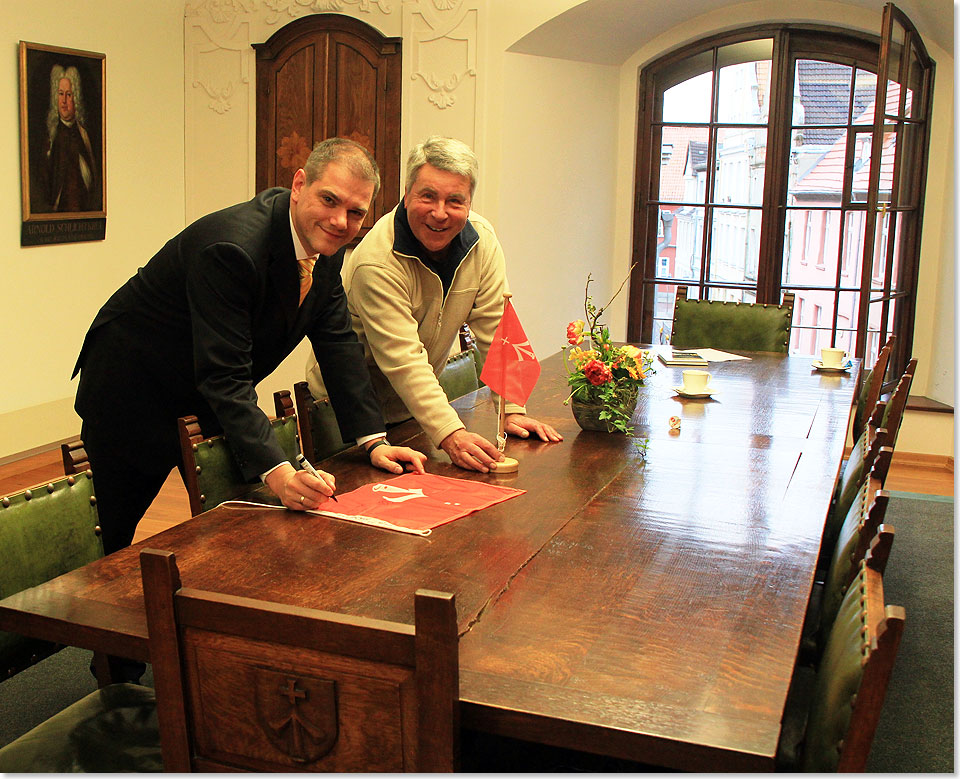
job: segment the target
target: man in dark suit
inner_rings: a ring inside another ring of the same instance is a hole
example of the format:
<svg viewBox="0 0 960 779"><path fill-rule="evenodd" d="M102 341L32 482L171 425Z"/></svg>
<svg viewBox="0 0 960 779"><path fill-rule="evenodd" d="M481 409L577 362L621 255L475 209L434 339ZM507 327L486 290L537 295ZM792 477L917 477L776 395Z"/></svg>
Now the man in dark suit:
<svg viewBox="0 0 960 779"><path fill-rule="evenodd" d="M81 372L75 407L83 420L81 433L94 475L105 552L110 553L131 543L137 525L174 466L181 467L176 418L195 413L205 434L223 433L245 478L261 478L289 509L315 509L333 493L334 476L322 473L319 479L288 464L265 414L258 408L255 388L307 335L324 374L343 437L366 447L374 466L402 474L404 462L423 473L424 453L386 443L381 412L372 389L362 349L352 329L340 276L344 247L357 234L380 183L373 156L352 141L336 138L319 143L292 181L292 189L269 188L249 201L203 217L174 237L105 303L88 331L74 373Z"/></svg>

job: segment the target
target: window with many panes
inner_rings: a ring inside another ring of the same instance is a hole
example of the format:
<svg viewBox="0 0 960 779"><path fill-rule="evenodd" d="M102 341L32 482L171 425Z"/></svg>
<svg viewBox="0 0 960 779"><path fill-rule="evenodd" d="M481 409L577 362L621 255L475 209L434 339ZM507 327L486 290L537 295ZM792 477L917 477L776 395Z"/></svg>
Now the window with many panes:
<svg viewBox="0 0 960 779"><path fill-rule="evenodd" d="M634 257L637 265L631 280L628 337L633 342L669 342L676 287L687 286L689 298L778 303L784 291L796 294L791 352L816 354L822 346L839 346L871 363L888 336L899 338L890 374L895 376L910 357L934 66L909 20L890 5L885 12L883 38L836 28L770 24L712 37L661 58L641 71Z"/></svg>

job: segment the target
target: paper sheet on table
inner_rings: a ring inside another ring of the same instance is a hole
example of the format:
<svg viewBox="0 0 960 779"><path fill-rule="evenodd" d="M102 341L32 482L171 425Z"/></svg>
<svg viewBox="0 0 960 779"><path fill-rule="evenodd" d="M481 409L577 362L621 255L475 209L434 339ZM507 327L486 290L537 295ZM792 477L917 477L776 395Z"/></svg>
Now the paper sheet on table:
<svg viewBox="0 0 960 779"><path fill-rule="evenodd" d="M751 358L744 356L723 351L711 348L698 348L692 351L698 352L701 356L709 362L721 362L739 360L750 360Z"/></svg>

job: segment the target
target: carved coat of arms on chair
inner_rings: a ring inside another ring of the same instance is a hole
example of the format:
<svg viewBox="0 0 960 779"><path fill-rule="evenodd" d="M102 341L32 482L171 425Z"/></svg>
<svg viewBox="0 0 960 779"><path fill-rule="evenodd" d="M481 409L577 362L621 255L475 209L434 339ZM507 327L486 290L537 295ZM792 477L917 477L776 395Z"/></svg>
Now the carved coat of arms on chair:
<svg viewBox="0 0 960 779"><path fill-rule="evenodd" d="M330 752L338 740L338 726L336 684L331 680L263 668L256 670L256 701L259 724L270 743L286 756L298 763L312 763Z"/></svg>

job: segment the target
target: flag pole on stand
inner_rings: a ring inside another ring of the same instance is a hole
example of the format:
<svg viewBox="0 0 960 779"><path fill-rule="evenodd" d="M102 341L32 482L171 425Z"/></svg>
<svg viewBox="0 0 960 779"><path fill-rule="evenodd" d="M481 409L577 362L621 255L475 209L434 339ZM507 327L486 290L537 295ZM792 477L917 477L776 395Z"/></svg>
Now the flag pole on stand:
<svg viewBox="0 0 960 779"><path fill-rule="evenodd" d="M497 445L500 452L504 451L507 438L505 430L505 403L510 402L523 407L535 385L540 373L540 365L525 334L510 300L512 294L504 292L504 310L479 378L498 396L498 426ZM505 457L505 461L492 464L491 470L500 473L509 473L517 471L519 464L515 458Z"/></svg>
<svg viewBox="0 0 960 779"><path fill-rule="evenodd" d="M498 394L498 426L497 443L498 451L504 453L507 437L505 430L505 400L503 394ZM518 460L512 457L506 456L502 462L496 462L491 465L491 469L499 473L511 473L517 471L519 466ZM503 293L505 313L510 299L512 297L511 293Z"/></svg>

